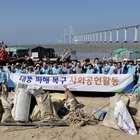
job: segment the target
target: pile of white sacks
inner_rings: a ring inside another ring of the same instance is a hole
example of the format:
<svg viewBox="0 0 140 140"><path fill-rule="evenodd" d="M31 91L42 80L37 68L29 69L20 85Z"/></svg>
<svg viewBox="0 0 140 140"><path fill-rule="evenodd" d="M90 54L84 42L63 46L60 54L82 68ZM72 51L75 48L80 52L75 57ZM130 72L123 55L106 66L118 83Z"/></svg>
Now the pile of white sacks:
<svg viewBox="0 0 140 140"><path fill-rule="evenodd" d="M140 98L136 94L132 94L131 93L127 94L116 94L115 96L111 97L110 98L110 105L106 115L102 123L102 125L107 126L105 127L110 127L119 130L121 130L127 133L132 135L136 135L137 133L137 129L135 128L140 128Z"/></svg>
<svg viewBox="0 0 140 140"><path fill-rule="evenodd" d="M30 121L44 121L42 122L49 121L59 121L60 118L59 117L57 113L61 108L63 106L64 106L69 110L76 109L78 103L74 96L72 94L68 89L65 89L65 102L63 102L63 100L53 98L52 100L49 93L45 93L41 86L35 85L24 85L18 84L15 90L15 92L5 93L2 94L0 100L0 119L2 123L20 122L24 122L26 123ZM34 97L36 103L31 104L32 97ZM31 109L32 107L32 111Z"/></svg>

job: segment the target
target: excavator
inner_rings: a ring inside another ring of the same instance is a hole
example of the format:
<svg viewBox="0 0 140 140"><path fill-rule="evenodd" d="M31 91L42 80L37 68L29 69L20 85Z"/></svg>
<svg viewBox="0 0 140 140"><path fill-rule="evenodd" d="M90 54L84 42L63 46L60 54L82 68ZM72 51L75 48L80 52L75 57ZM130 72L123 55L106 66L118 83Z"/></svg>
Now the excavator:
<svg viewBox="0 0 140 140"><path fill-rule="evenodd" d="M78 60L77 56L76 55L76 51L71 49L70 47L69 49L65 49L59 60L60 62L65 61L69 61Z"/></svg>
<svg viewBox="0 0 140 140"><path fill-rule="evenodd" d="M71 49L70 47L69 49L65 49L63 53L60 55L56 55L58 54L54 55L57 57L53 58L50 58L50 62L52 62L56 61L62 63L60 62L67 61L71 61L76 60L77 62L78 59L76 55L76 51Z"/></svg>

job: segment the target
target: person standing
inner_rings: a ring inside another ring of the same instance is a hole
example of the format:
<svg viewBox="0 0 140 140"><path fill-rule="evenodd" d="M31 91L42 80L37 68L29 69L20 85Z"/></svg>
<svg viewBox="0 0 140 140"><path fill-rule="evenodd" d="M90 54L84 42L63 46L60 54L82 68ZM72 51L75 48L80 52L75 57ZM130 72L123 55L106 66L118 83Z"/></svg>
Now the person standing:
<svg viewBox="0 0 140 140"><path fill-rule="evenodd" d="M36 74L41 74L41 68L40 64L36 64L36 66L34 72Z"/></svg>
<svg viewBox="0 0 140 140"><path fill-rule="evenodd" d="M116 67L114 71L114 74L123 74L123 70L122 63L120 62L118 62Z"/></svg>
<svg viewBox="0 0 140 140"><path fill-rule="evenodd" d="M104 62L100 61L97 63L96 70L96 74L105 74L105 69L103 65L103 63Z"/></svg>
<svg viewBox="0 0 140 140"><path fill-rule="evenodd" d="M85 73L86 73L87 65L87 61L85 60L83 60L82 67L82 72Z"/></svg>
<svg viewBox="0 0 140 140"><path fill-rule="evenodd" d="M77 74L76 73L77 61L74 60L72 64L72 68L73 74Z"/></svg>
<svg viewBox="0 0 140 140"><path fill-rule="evenodd" d="M138 78L136 74L136 66L134 64L134 60L128 60L128 70L127 74L129 74L133 75L134 85L136 85L138 80Z"/></svg>
<svg viewBox="0 0 140 140"><path fill-rule="evenodd" d="M140 59L137 59L136 64L136 71L139 72L140 72Z"/></svg>
<svg viewBox="0 0 140 140"><path fill-rule="evenodd" d="M129 60L128 63L128 70L127 74L135 74L136 70L136 66L134 66L134 60Z"/></svg>
<svg viewBox="0 0 140 140"><path fill-rule="evenodd" d="M127 74L128 70L128 59L125 58L123 61L123 65L122 66L123 70L123 74Z"/></svg>
<svg viewBox="0 0 140 140"><path fill-rule="evenodd" d="M88 63L88 66L86 70L86 74L93 74L95 71L91 63Z"/></svg>
<svg viewBox="0 0 140 140"><path fill-rule="evenodd" d="M115 66L113 64L113 60L111 58L108 62L108 66L106 68L106 74L114 74Z"/></svg>
<svg viewBox="0 0 140 140"><path fill-rule="evenodd" d="M45 62L43 62L43 67L41 69L41 74L50 74L50 66L47 66L49 65Z"/></svg>
<svg viewBox="0 0 140 140"><path fill-rule="evenodd" d="M81 62L79 61L77 61L77 65L75 70L76 72L76 74L80 74L83 73L83 68L82 70Z"/></svg>
<svg viewBox="0 0 140 140"><path fill-rule="evenodd" d="M96 67L98 67L99 58L95 58L93 62L93 65Z"/></svg>
<svg viewBox="0 0 140 140"><path fill-rule="evenodd" d="M68 61L65 61L64 67L62 69L62 74L73 74L73 72L71 66L70 66Z"/></svg>
<svg viewBox="0 0 140 140"><path fill-rule="evenodd" d="M3 66L0 66L0 91L2 91L2 84L6 84L7 83L7 79L5 71L3 70Z"/></svg>
<svg viewBox="0 0 140 140"><path fill-rule="evenodd" d="M28 66L26 73L29 74L34 74L33 66Z"/></svg>
<svg viewBox="0 0 140 140"><path fill-rule="evenodd" d="M7 82L8 90L9 92L13 90L14 90L15 86L14 85L12 81L11 83L10 75L13 73L12 68L11 66L6 67L8 68L7 73L6 71Z"/></svg>
<svg viewBox="0 0 140 140"><path fill-rule="evenodd" d="M15 73L22 73L21 63L20 65L20 63L16 63Z"/></svg>
<svg viewBox="0 0 140 140"><path fill-rule="evenodd" d="M50 70L50 74L55 75L62 74L62 70L61 69L58 65L58 62L54 62L52 69Z"/></svg>

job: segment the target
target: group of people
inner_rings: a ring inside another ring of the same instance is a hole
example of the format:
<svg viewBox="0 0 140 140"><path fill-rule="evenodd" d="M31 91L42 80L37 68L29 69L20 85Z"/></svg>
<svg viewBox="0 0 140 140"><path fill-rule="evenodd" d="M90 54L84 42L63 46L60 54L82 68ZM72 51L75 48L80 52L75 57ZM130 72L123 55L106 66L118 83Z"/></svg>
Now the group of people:
<svg viewBox="0 0 140 140"><path fill-rule="evenodd" d="M110 59L106 62L100 61L99 58L95 58L92 63L89 58L80 62L82 61L77 61L75 60L71 62L67 61L62 61L64 62L59 63L56 61L52 63L51 63L48 61L39 60L39 61L31 65L32 64L25 63L19 64L21 63L17 63L14 65L10 65L7 63L5 67L1 66L0 67L0 85L5 82L7 82L10 77L10 74L13 73L33 74L48 74L52 75L65 74L130 74L134 75L134 79L135 83L140 83L140 77L139 79L140 69L140 59L137 60L135 65L133 60L124 59L124 61L122 62L115 62L111 59Z"/></svg>

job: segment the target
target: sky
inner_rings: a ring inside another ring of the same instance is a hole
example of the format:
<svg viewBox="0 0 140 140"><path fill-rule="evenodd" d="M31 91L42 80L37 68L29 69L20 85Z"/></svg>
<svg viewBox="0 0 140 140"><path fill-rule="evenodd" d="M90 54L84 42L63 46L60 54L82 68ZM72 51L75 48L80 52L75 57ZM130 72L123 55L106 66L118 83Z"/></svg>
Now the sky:
<svg viewBox="0 0 140 140"><path fill-rule="evenodd" d="M57 43L61 39L61 35L63 34L65 29L68 33L71 25L75 34L90 32L98 30L107 29L114 27L132 24L140 23L140 0L0 0L0 40L3 40L7 44L50 44Z"/></svg>

